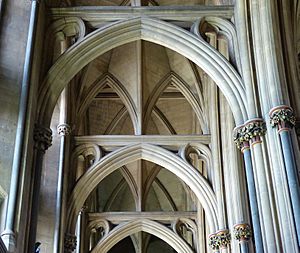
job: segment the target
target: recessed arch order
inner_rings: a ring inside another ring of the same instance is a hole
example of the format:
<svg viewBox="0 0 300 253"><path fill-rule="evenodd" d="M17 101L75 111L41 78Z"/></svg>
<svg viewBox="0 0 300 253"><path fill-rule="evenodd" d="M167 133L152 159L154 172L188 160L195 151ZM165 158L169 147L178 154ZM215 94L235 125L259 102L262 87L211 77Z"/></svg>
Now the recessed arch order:
<svg viewBox="0 0 300 253"><path fill-rule="evenodd" d="M119 21L98 29L87 36L82 40L76 43L65 52L50 69L43 82L41 91L38 97L38 120L40 124L49 125L53 110L60 94L65 87L76 74L85 66L97 57L114 48L133 41L140 40L146 40L164 46L173 50L191 60L206 72L215 82L222 91L227 99L232 111L237 125L243 124L248 119L246 107L246 96L244 86L241 78L232 65L213 48L207 43L201 40L191 33L181 28L167 22L152 18L142 17Z"/></svg>
<svg viewBox="0 0 300 253"><path fill-rule="evenodd" d="M178 156L167 150L161 147L150 144L133 144L135 145L126 146L115 151L107 155L88 169L86 173L82 176L73 189L68 206L68 210L67 233L75 233L75 231L77 216L81 208L90 194L104 178L119 168L129 163L143 159L159 165L170 171L188 185L195 194L203 207L205 211L211 233L217 229L217 216L216 212L217 208L217 204L216 197L211 187L206 179L192 166Z"/></svg>
<svg viewBox="0 0 300 253"><path fill-rule="evenodd" d="M135 233L143 231L156 236L167 243L174 249L178 252L183 253L193 253L193 250L189 247L185 241L169 229L166 227L154 221L143 219L139 219L131 221L119 225L111 231L111 233L107 235L104 239L99 241L95 248L90 253L96 253L100 252L102 253L106 253L116 244L123 239Z"/></svg>

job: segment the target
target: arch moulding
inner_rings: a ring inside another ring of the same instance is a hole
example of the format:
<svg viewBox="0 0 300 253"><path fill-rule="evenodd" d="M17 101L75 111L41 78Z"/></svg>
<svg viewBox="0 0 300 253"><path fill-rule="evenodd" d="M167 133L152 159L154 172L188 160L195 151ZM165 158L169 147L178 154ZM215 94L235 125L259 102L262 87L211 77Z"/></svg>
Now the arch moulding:
<svg viewBox="0 0 300 253"><path fill-rule="evenodd" d="M56 62L51 68L44 79L40 93L38 97L38 122L46 126L50 125L51 116L57 100L60 94L65 87L78 72L91 61L108 51L114 48L130 42L142 39L151 42L164 46L173 50L189 59L205 71L214 81L222 91L227 99L232 111L237 125L241 125L248 119L246 107L246 98L245 89L241 77L230 63L219 53L207 43L198 38L193 34L181 28L167 22L151 18L141 17L143 18L134 18L129 20L116 22L98 29L76 43L65 52Z"/></svg>
<svg viewBox="0 0 300 253"><path fill-rule="evenodd" d="M185 241L169 229L162 225L157 222L149 220L143 219L138 219L136 220L127 222L119 225L110 232L112 233L109 234L98 243L91 253L106 253L116 244L123 239L135 233L143 231L148 233L154 235L164 241L168 244L174 249L178 252L183 253L193 253L193 250L189 247Z"/></svg>
<svg viewBox="0 0 300 253"><path fill-rule="evenodd" d="M161 166L173 173L189 186L195 194L203 207L206 213L210 230L214 232L217 228L217 216L216 212L217 208L217 204L216 197L211 187L206 179L193 167L178 156L163 148L150 144L133 144L135 145L126 146L111 153L106 156L98 162L92 165L76 184L70 198L68 205L68 215L67 232L74 234L77 220L77 216L81 208L90 194L102 180L114 171L127 164L142 159L152 162Z"/></svg>

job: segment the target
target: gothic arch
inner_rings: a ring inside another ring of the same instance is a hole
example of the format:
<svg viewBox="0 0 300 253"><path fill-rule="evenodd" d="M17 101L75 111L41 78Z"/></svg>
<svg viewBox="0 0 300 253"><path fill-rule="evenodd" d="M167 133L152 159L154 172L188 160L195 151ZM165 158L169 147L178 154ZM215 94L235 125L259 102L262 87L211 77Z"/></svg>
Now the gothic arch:
<svg viewBox="0 0 300 253"><path fill-rule="evenodd" d="M130 95L126 89L123 85L115 76L110 73L106 73L103 75L94 82L81 103L77 111L78 113L77 119L78 117L78 119L82 117L90 104L92 100L105 86L105 85L109 85L117 94L119 96L121 100L124 104L129 114L136 134L138 133L138 118L135 105L134 104Z"/></svg>
<svg viewBox="0 0 300 253"><path fill-rule="evenodd" d="M57 61L49 71L43 82L38 102L38 121L45 125L49 125L52 113L56 102L63 89L76 74L80 70L90 62L100 55L118 46L140 39L145 40L162 45L175 51L191 60L206 72L216 83L222 91L228 101L234 116L237 125L241 124L248 119L246 105L246 96L244 86L241 78L232 65L214 49L212 47L189 32L172 24L157 19L141 17L113 23L101 28L90 34L67 50Z"/></svg>
<svg viewBox="0 0 300 253"><path fill-rule="evenodd" d="M189 247L185 241L169 229L166 227L154 221L143 219L134 220L129 222L123 223L119 225L115 228L104 238L98 243L91 253L106 253L117 243L128 236L141 231L146 232L155 236L166 242L168 244L178 252L183 253L193 253L193 250Z"/></svg>
<svg viewBox="0 0 300 253"><path fill-rule="evenodd" d="M198 119L202 129L204 133L208 133L208 129L206 117L203 112L203 109L186 82L177 74L175 72L171 71L168 75L163 78L155 87L149 97L146 103L145 109L144 122L143 121L145 130L148 122L155 105L159 98L165 89L172 83L176 86L176 87L183 95L192 108Z"/></svg>
<svg viewBox="0 0 300 253"><path fill-rule="evenodd" d="M217 208L217 204L215 195L207 180L189 164L171 152L155 145L147 144L133 144L135 145L126 146L111 153L106 156L98 162L92 165L77 183L70 197L68 213L67 217L69 217L67 228L68 232L74 233L76 224L76 218L81 208L91 192L104 178L117 169L131 162L143 159L157 164L165 168L174 174L187 184L188 184L199 200L206 213L211 232L217 230L217 216L216 212Z"/></svg>

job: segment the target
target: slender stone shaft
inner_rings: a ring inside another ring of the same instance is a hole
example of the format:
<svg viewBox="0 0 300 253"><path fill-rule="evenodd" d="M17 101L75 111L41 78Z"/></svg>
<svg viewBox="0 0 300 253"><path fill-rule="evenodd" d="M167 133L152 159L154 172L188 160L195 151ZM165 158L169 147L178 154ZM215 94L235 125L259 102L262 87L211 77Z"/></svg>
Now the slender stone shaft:
<svg viewBox="0 0 300 253"><path fill-rule="evenodd" d="M22 86L21 90L21 94L19 106L18 123L17 127L15 145L11 177L9 196L7 210L7 215L6 219L5 230L2 235L7 248L10 251L14 251L16 237L15 232L15 223L17 206L20 172L22 164L22 155L24 143L26 123L27 111L29 101L30 87L30 81L34 47L34 43L36 28L39 5L39 1L33 0L31 6L31 13L29 26L27 42L25 59L24 64Z"/></svg>
<svg viewBox="0 0 300 253"><path fill-rule="evenodd" d="M257 200L255 185L251 156L251 152L249 146L248 147L243 149L243 154L246 172L247 182L247 186L249 195L249 199L251 211L251 215L253 228L254 235L255 247L257 253L263 253L263 245L261 229L259 217L258 205ZM245 247L247 246L242 246Z"/></svg>
<svg viewBox="0 0 300 253"><path fill-rule="evenodd" d="M234 138L237 145L241 150L243 154L244 162L245 166L247 186L248 192L251 211L251 217L253 226L254 234L255 248L257 253L264 253L263 247L263 243L261 227L259 216L258 202L257 198L255 181L254 176L254 172L253 168L251 152L249 144L251 140L260 140L260 136L265 134L265 126L264 122L260 119L256 119L251 121L250 121L244 125L239 127L235 129L234 134ZM249 246L247 245L243 245L244 248Z"/></svg>
<svg viewBox="0 0 300 253"><path fill-rule="evenodd" d="M282 145L283 155L286 168L287 177L288 181L289 189L291 197L293 212L297 234L298 241L299 247L300 245L300 189L299 185L296 165L295 163L295 159L292 147L291 139L290 134L288 131L284 130L279 132Z"/></svg>
<svg viewBox="0 0 300 253"><path fill-rule="evenodd" d="M284 105L273 108L270 112L270 119L272 127L277 127L280 138L287 177L293 212L298 241L298 245L300 246L300 187L298 177L297 169L294 156L292 142L290 134L291 129L295 126L295 122L296 120L292 109L288 106Z"/></svg>

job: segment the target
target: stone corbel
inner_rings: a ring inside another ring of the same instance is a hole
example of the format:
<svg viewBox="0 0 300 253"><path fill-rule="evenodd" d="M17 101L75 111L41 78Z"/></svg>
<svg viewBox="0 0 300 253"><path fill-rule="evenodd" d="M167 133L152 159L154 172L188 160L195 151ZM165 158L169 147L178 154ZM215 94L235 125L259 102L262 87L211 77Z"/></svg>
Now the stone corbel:
<svg viewBox="0 0 300 253"><path fill-rule="evenodd" d="M57 133L61 136L66 136L70 135L71 131L71 127L68 124L64 123L63 124L59 124L57 127Z"/></svg>

